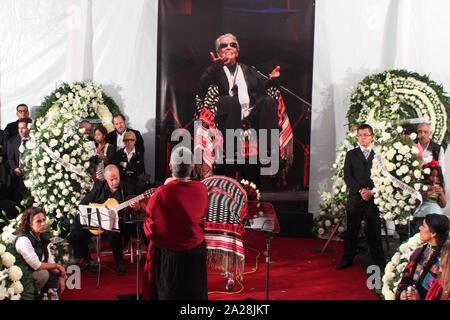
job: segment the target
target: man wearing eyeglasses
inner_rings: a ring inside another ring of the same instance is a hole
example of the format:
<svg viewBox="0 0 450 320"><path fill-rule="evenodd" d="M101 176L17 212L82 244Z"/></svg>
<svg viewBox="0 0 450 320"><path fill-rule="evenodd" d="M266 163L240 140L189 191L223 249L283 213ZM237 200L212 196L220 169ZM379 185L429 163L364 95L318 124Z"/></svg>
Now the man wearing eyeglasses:
<svg viewBox="0 0 450 320"><path fill-rule="evenodd" d="M7 136L8 137L12 137L18 134L18 121L21 119L28 118L29 116L29 109L27 105L25 104L19 104L16 108L16 114L18 118L19 119L15 121L8 124L7 125L4 131Z"/></svg>
<svg viewBox="0 0 450 320"><path fill-rule="evenodd" d="M367 236L370 252L373 262L384 270L385 260L384 253L381 241L381 222L378 209L374 202L372 190L374 186L371 176L372 163L375 153L372 147L373 134L373 130L370 125L364 124L357 128L357 135L359 146L347 152L344 165L344 180L347 186L348 192L348 196L346 209L347 219L347 228L344 240L344 252L341 263L336 267L338 270L347 268L351 266L357 251L357 247L358 235L361 228L361 221L365 218L367 225Z"/></svg>
<svg viewBox="0 0 450 320"><path fill-rule="evenodd" d="M218 99L217 105L208 107L215 113L215 127L220 130L224 138L226 137L226 129L243 129L251 128L256 130L261 129L278 129L278 113L276 101L265 93L269 87L278 87L278 79L280 75L280 69L278 65L270 74L268 79L264 77L255 69L237 61L240 51L240 47L236 37L229 33L220 36L215 42L216 52L209 52L212 63L201 76L196 96L197 110L196 119L205 110L205 106L212 100ZM204 177L212 174L211 168L203 173ZM270 152L270 141L268 148Z"/></svg>

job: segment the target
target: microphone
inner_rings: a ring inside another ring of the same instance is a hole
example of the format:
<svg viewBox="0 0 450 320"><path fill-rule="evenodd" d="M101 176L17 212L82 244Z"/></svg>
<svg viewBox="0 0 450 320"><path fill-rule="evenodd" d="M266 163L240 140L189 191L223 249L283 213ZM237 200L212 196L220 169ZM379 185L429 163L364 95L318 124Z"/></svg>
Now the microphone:
<svg viewBox="0 0 450 320"><path fill-rule="evenodd" d="M311 108L312 108L312 104L303 99L296 94L292 92L288 89L281 85L280 84L280 88L281 88L293 96L297 98L297 99L301 101L309 107L308 109L309 113ZM253 69L259 74L266 79L270 79L269 77L265 75L261 72L254 66L249 66Z"/></svg>

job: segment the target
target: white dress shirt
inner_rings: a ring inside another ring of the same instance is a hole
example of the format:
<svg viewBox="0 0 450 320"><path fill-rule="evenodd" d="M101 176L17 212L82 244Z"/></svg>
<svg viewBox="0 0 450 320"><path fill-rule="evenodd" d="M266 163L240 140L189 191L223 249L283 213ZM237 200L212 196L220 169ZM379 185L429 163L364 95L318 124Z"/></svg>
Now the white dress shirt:
<svg viewBox="0 0 450 320"><path fill-rule="evenodd" d="M42 256L42 260L40 260L35 251L29 239L26 236L22 236L17 239L16 244L16 250L23 258L28 265L34 270L38 270L40 267L44 258L44 255ZM48 263L55 263L54 258L50 250L47 246L48 254Z"/></svg>

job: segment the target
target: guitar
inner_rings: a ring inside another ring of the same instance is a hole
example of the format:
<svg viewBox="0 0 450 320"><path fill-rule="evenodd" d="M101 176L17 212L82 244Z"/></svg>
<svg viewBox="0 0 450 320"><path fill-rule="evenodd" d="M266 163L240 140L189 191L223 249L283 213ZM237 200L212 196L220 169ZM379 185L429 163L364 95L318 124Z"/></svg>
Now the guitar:
<svg viewBox="0 0 450 320"><path fill-rule="evenodd" d="M99 207L106 207L117 212L129 206L134 202L140 201L144 199L149 198L155 193L156 189L157 188L152 188L139 195L131 198L119 204L119 203L116 199L112 198L107 199L103 204L100 204L96 203L90 204L90 206ZM92 234L97 235L103 232L103 230L89 230Z"/></svg>

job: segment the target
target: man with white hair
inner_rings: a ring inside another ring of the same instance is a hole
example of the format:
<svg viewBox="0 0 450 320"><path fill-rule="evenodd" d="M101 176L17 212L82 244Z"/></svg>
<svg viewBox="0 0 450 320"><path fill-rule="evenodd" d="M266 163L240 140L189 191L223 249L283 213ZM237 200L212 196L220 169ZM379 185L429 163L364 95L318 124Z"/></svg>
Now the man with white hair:
<svg viewBox="0 0 450 320"><path fill-rule="evenodd" d="M191 181L190 177L193 167L192 151L184 147L176 147L171 154L169 166L172 172L172 177L168 178L163 186L159 187L149 201L146 208L146 217L144 225L144 231L149 240L147 260L145 267L143 295L143 299L162 300L203 300L207 299L206 245L204 235L204 218L208 212L209 206L208 194L205 185L198 181Z"/></svg>
<svg viewBox="0 0 450 320"><path fill-rule="evenodd" d="M444 175L445 169L444 151L442 146L436 143L431 140L432 133L430 123L421 123L418 128L418 137L415 143L420 143L420 145L423 149L423 162L424 164L428 163L432 160L438 161Z"/></svg>
<svg viewBox="0 0 450 320"><path fill-rule="evenodd" d="M80 205L101 204L112 198L116 200L120 203L126 201L128 197L135 194L134 187L123 182L121 182L119 170L116 166L111 164L106 167L104 172L105 180L96 182L90 192L81 200ZM74 256L80 259L85 258L80 268L83 270L91 265L95 265L88 248L90 238L92 237L92 234L81 226L79 216L77 216L74 223L71 227L70 241L74 250ZM128 231L121 218L119 224L120 233L106 231L105 234L108 238L113 252L113 257L117 265L117 272L120 276L126 273L126 267L123 258L123 251L122 236ZM139 210L139 203L135 203L131 205L133 209ZM119 210L119 219L123 213Z"/></svg>
<svg viewBox="0 0 450 320"><path fill-rule="evenodd" d="M267 78L263 76L255 69L237 61L240 51L240 47L236 37L232 34L228 33L216 38L215 45L216 52L210 52L212 64L206 69L200 78L196 96L197 110L196 118L200 118L203 122L205 105L209 106L210 101L214 101L214 106L207 107L209 113L214 113L215 128L220 130L222 137L226 138L226 129L245 129L266 130L279 129L278 122L278 102L267 94L267 89L279 87L278 80L280 76L280 66L276 66ZM204 168L207 172L202 173L202 177L212 175L212 168ZM245 150L238 150L234 149L230 154L236 153L240 154L245 153ZM268 150L271 151L271 142L268 138ZM226 139L222 145L226 146Z"/></svg>

